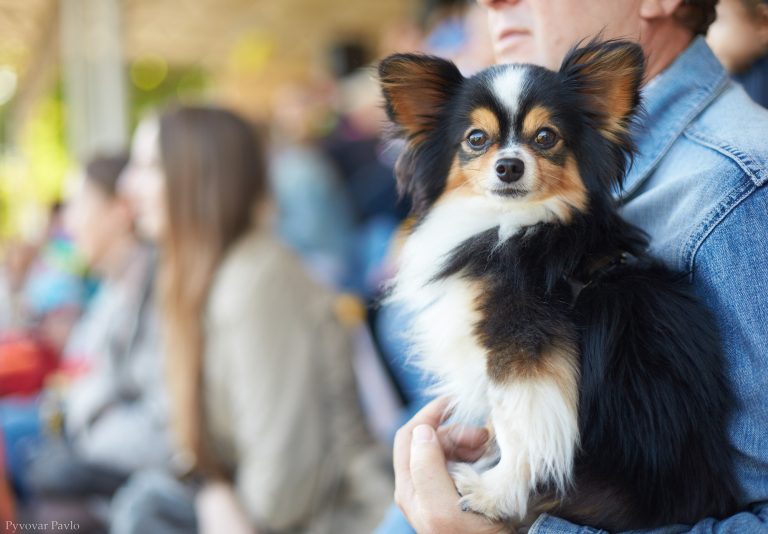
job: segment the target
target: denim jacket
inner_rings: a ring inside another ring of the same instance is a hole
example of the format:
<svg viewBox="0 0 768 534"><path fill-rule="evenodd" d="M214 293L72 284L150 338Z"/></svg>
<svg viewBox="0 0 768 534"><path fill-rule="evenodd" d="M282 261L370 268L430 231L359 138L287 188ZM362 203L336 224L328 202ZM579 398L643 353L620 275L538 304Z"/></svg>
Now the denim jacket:
<svg viewBox="0 0 768 534"><path fill-rule="evenodd" d="M768 532L768 186L768 112L753 102L739 85L731 81L702 38L697 38L675 62L646 86L643 97L646 114L634 137L639 149L620 196L625 217L651 235L651 251L670 266L690 273L691 284L717 317L726 353L729 377L738 402L728 433L737 453L735 470L742 489L741 506L744 511L721 521L706 519L695 525L666 527L653 532L730 533ZM544 515L531 527L530 533L592 533L600 531Z"/></svg>

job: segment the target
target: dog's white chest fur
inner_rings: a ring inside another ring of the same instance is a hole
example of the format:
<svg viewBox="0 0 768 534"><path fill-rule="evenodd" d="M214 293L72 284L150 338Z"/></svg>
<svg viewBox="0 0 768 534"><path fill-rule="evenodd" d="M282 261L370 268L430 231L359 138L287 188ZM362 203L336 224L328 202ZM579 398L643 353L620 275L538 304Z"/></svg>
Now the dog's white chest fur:
<svg viewBox="0 0 768 534"><path fill-rule="evenodd" d="M489 410L486 350L479 345L472 330L480 318L476 308L476 299L481 288L458 274L443 280L434 280L453 250L466 240L489 229L498 228L500 243L518 231L521 227L549 219L552 215L545 207L514 210L492 198L460 198L446 200L436 205L408 238L402 250L392 300L405 306L411 314L411 328L408 335L414 347L420 367L436 379L436 393L449 396L454 404L456 418L468 422L486 421Z"/></svg>
<svg viewBox="0 0 768 534"><path fill-rule="evenodd" d="M487 371L488 355L474 333L475 326L481 319L476 300L483 285L457 274L437 280L452 251L466 240L482 232L497 228L500 244L524 227L551 220L556 215L545 206L530 205L514 211L488 198L449 198L436 205L408 238L402 250L392 300L403 304L410 313L411 327L409 335L421 368L435 379L435 393L448 396L452 403L454 418L465 423L477 424L492 423L500 455L499 464L481 473L466 464L458 464L452 471L464 506L494 518L517 516L521 521L526 515L530 496L539 483L550 479L562 490L570 477L574 452L578 439L575 392L578 370L566 371L571 385L564 389L559 382L548 378L511 380L504 383L491 382Z"/></svg>

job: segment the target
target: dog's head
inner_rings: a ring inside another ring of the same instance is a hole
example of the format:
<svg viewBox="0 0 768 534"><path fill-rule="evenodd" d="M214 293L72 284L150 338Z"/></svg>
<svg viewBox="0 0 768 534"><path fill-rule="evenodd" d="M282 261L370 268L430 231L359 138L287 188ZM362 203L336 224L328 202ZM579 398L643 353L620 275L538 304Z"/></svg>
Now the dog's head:
<svg viewBox="0 0 768 534"><path fill-rule="evenodd" d="M400 192L411 197L415 216L423 216L435 202L448 195L468 195L483 196L512 209L521 203L551 203L554 211L567 214L575 210L587 212L596 201L607 201L612 187L621 182L632 147L628 129L639 104L639 91L644 69L643 53L638 45L627 41L591 42L568 53L558 72L531 65L503 65L490 68L469 78L463 77L453 63L436 57L398 53L383 60L378 69L388 115L407 144L396 168Z"/></svg>

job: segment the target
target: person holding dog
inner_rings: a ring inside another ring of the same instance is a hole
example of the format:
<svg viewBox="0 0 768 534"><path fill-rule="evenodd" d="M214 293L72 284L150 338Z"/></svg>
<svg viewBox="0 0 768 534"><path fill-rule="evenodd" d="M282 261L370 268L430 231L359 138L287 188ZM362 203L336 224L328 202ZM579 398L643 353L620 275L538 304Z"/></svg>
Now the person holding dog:
<svg viewBox="0 0 768 534"><path fill-rule="evenodd" d="M764 141L768 132L768 113L752 102L742 88L733 82L702 38L715 17L715 0L478 0L487 11L497 63L535 63L555 70L571 46L592 38L629 38L641 44L647 60L643 97L646 114L632 135L638 150L621 191L616 191L625 218L649 234L652 253L673 267L689 273L694 290L716 315L724 346L729 378L738 406L729 425L729 438L735 450L735 474L741 487L740 512L724 520L704 519L697 524L669 527L676 532L768 532L768 448L764 447L768 418L768 394L766 390L768 327L762 318L768 316L768 301L757 296L768 290L768 266L758 259L765 253L768 234L765 212L768 201L768 149ZM488 436L484 429L440 427L446 403L439 399L429 404L398 432L395 441L396 502L418 534L485 533L507 532L507 527L458 508L458 496L446 466L446 460L472 461L480 456ZM543 513L528 530L535 534L597 532L588 525L577 525Z"/></svg>

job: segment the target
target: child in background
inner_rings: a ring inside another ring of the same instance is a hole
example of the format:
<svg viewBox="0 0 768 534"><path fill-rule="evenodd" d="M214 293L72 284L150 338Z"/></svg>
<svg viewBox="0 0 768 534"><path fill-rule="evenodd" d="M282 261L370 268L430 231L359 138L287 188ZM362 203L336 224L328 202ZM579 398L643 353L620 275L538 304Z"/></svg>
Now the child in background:
<svg viewBox="0 0 768 534"><path fill-rule="evenodd" d="M116 184L128 158L124 156L95 157L86 167L82 178L66 207L65 222L77 249L101 284L68 338L62 354L60 371L49 384L39 408L49 430L47 437L29 461L27 481L34 497L34 517L42 522L55 520L65 524L70 519L85 525L99 522L98 509L94 512L91 503L94 497L109 498L133 471L147 467L164 468L170 460L170 446L167 437L167 409L158 329L151 298L154 273L154 253L139 241L133 232L133 216L126 202L117 192Z"/></svg>

